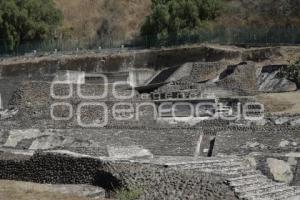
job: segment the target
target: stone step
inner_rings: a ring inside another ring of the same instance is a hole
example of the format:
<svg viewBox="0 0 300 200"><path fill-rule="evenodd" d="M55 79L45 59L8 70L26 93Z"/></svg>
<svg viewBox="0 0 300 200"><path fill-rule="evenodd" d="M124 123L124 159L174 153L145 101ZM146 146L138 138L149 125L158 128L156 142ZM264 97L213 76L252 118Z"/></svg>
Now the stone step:
<svg viewBox="0 0 300 200"><path fill-rule="evenodd" d="M222 169L226 170L230 169L241 168L241 164L226 165L222 164L224 165L220 165L216 164L218 165L195 165L180 167L182 169L199 169L197 168L202 169L211 169L222 170ZM245 168L244 166L243 168Z"/></svg>
<svg viewBox="0 0 300 200"><path fill-rule="evenodd" d="M227 173L221 172L207 172L213 174L213 175L217 175L225 179L238 177L241 175L239 173L233 172L225 172Z"/></svg>
<svg viewBox="0 0 300 200"><path fill-rule="evenodd" d="M286 184L282 183L275 183L270 182L269 184L264 184L266 185L262 186L246 187L246 188L239 190L235 190L238 195L244 196L248 194L248 193L255 194L260 194L264 192L272 191L280 189L283 189L289 187Z"/></svg>
<svg viewBox="0 0 300 200"><path fill-rule="evenodd" d="M300 198L300 193L296 194L298 193L294 191L290 191L292 192L289 192L279 195L275 197L274 196L274 200L299 200Z"/></svg>
<svg viewBox="0 0 300 200"><path fill-rule="evenodd" d="M236 178L241 176L241 172L237 171L223 171L211 170L208 169L204 170L200 170L201 172L210 173L214 175L217 175L223 177L225 179ZM253 175L257 173L254 171L250 172L248 171L246 173L244 172L242 173L246 176L247 175Z"/></svg>
<svg viewBox="0 0 300 200"><path fill-rule="evenodd" d="M236 172L222 172L214 170L210 170L206 169L208 170L199 170L202 172L208 173L222 177L226 179L240 176L240 174Z"/></svg>
<svg viewBox="0 0 300 200"><path fill-rule="evenodd" d="M170 166L168 167L181 168L186 168L195 167L200 166L198 167L208 166L212 166L221 165L227 162L223 161L208 161L202 162L204 161L198 161L200 162L186 163L167 163L164 165Z"/></svg>
<svg viewBox="0 0 300 200"><path fill-rule="evenodd" d="M215 171L217 171L221 173L227 174L230 173L239 174L239 176L255 175L256 174L255 170L246 170L241 167L239 168L225 169L221 169L219 170L215 169Z"/></svg>
<svg viewBox="0 0 300 200"><path fill-rule="evenodd" d="M258 175L262 172L255 170L247 170L242 172L241 171L240 176L242 176L243 177L253 175Z"/></svg>
<svg viewBox="0 0 300 200"><path fill-rule="evenodd" d="M247 176L241 176L234 178L229 178L228 181L230 182L245 181L252 180L256 180L258 178L267 178L263 175L262 175L260 171L255 170L256 174L251 175Z"/></svg>
<svg viewBox="0 0 300 200"><path fill-rule="evenodd" d="M300 198L300 193L299 195L291 196L285 199L286 200L299 200ZM277 199L275 200L280 200L278 199Z"/></svg>
<svg viewBox="0 0 300 200"><path fill-rule="evenodd" d="M293 188L289 187L284 187L286 188L279 189L272 191L271 191L261 194L260 195L261 198L265 198L268 197L272 199L276 198L277 196L292 192L294 192Z"/></svg>
<svg viewBox="0 0 300 200"><path fill-rule="evenodd" d="M227 156L229 157L214 157L204 158L200 160L203 161L221 161L232 162L236 161L245 162L245 160L243 158L239 157L233 157Z"/></svg>
<svg viewBox="0 0 300 200"><path fill-rule="evenodd" d="M268 183L268 181L264 179L255 179L257 180L241 181L237 182L233 183L234 182L230 183L230 186L237 188L242 188L249 187L257 185L259 185L259 183L263 183L264 184Z"/></svg>
<svg viewBox="0 0 300 200"><path fill-rule="evenodd" d="M282 195L291 192L295 191L290 187L286 187L284 188L278 189L274 188L271 190L264 192L258 193L260 194L254 193L248 193L245 195L240 195L239 198L252 200L263 199L271 199L273 200L277 196Z"/></svg>
<svg viewBox="0 0 300 200"><path fill-rule="evenodd" d="M242 173L242 172L246 173L254 170L249 169L245 169L245 167L240 166L236 165L234 166L220 166L208 167L194 168L196 169L203 170L207 170L221 172L227 173L228 172L238 172Z"/></svg>
<svg viewBox="0 0 300 200"><path fill-rule="evenodd" d="M248 181L243 181L232 183L229 185L235 188L237 190L242 190L247 188L256 187L265 186L263 185L268 184L272 182L271 180L263 178L260 179L259 179Z"/></svg>
<svg viewBox="0 0 300 200"><path fill-rule="evenodd" d="M165 163L165 165L172 166L187 166L204 165L210 165L208 164L215 165L228 165L237 163L239 164L243 164L246 162L241 159L225 159L221 158L223 159L208 159L198 160L194 162L186 163L187 162L182 163L178 162L179 163Z"/></svg>
<svg viewBox="0 0 300 200"><path fill-rule="evenodd" d="M285 183L281 183L273 182L272 180L268 179L259 179L261 180L253 181L245 182L245 183L243 186L242 184L235 186L231 186L234 187L235 191L239 193L246 192L251 192L256 190L265 189L270 188L268 187L272 187L289 186Z"/></svg>
<svg viewBox="0 0 300 200"><path fill-rule="evenodd" d="M297 193L295 189L291 187L284 183L277 183L269 179L260 172L249 167L246 162L241 160L233 163L219 163L214 165L210 167L206 166L202 167L201 170L215 174L219 174L226 177L227 182L233 189L239 198L239 199L250 200L298 200Z"/></svg>

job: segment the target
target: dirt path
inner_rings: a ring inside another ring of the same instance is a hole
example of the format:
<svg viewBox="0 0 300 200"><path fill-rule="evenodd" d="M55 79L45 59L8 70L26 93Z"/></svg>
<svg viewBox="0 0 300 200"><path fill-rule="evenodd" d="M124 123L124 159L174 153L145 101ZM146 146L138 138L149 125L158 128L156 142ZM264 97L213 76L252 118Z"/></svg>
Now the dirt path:
<svg viewBox="0 0 300 200"><path fill-rule="evenodd" d="M90 200L87 198L79 197L68 195L62 194L55 192L51 192L51 189L49 189L49 185L45 185L26 182L22 182L10 181L1 180L0 183L0 199L3 200Z"/></svg>

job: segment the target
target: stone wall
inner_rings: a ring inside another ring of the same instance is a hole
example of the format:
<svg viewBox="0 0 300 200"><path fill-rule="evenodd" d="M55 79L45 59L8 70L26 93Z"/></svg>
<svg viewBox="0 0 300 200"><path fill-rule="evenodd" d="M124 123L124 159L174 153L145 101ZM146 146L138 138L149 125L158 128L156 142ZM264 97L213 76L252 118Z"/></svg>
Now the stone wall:
<svg viewBox="0 0 300 200"><path fill-rule="evenodd" d="M56 75L62 71L68 70L89 73L87 74L100 73L109 76L115 76L114 73L127 74L129 82L132 86L134 86L142 84L149 80L159 69L170 67L179 66L187 62L210 61L217 61L221 59L229 59L234 58L240 54L236 52L226 51L220 51L203 47L199 47L195 48L183 48L166 50L146 51L142 51L118 54L104 55L94 55L94 54L76 57L72 56L55 57L47 58L30 58L13 62L0 62L0 92L3 102L4 107L6 108L13 92L25 81L52 81ZM120 77L109 77L112 79L120 81Z"/></svg>
<svg viewBox="0 0 300 200"><path fill-rule="evenodd" d="M202 82L215 79L218 78L219 74L227 68L228 63L224 62L203 62L193 63L192 70L189 78L191 82Z"/></svg>
<svg viewBox="0 0 300 200"><path fill-rule="evenodd" d="M46 74L53 74L60 70L84 71L88 73L97 72L113 72L128 71L129 68L143 68L158 69L162 67L171 67L181 65L187 62L209 61L218 61L224 59L232 59L239 58L241 55L239 51L214 48L202 46L197 46L195 47L188 47L154 50L132 51L128 52L112 53L108 55L99 54L95 54L72 56L43 57L39 58L17 59L18 61L10 60L0 63L0 67L1 77L8 77L21 75L25 77L32 76L43 76Z"/></svg>
<svg viewBox="0 0 300 200"><path fill-rule="evenodd" d="M199 155L206 156L211 147L214 155L221 154L238 154L247 155L254 152L271 153L287 153L299 151L299 141L298 132L294 130L284 130L285 134L282 135L277 131L270 129L267 134L260 130L239 130L231 128L224 128L221 132L208 124L201 129L176 128L158 128L148 127L132 128L130 125L126 126L92 129L73 128L63 129L58 129L55 123L52 128L56 128L56 130L50 129L45 129L46 126L42 126L42 121L39 125L30 126L31 129L10 130L16 127L6 129L2 126L0 141L0 145L11 148L24 149L34 148L65 149L86 154L101 156L107 156L107 146L115 147L140 146L148 150L155 155L184 156L194 156L197 149L198 142L200 141L200 135L203 134ZM211 142L215 139L214 147Z"/></svg>
<svg viewBox="0 0 300 200"><path fill-rule="evenodd" d="M146 128L142 129L132 129L123 127L119 129L114 128L106 129L46 129L41 129L6 130L1 130L0 135L1 141L0 145L6 148L23 149L39 148L42 149L65 149L76 152L98 156L108 156L107 147L111 146L114 147L140 146L148 150L155 155L182 156L194 156L201 132L199 130L183 129L150 129ZM201 150L207 147L203 141Z"/></svg>
<svg viewBox="0 0 300 200"><path fill-rule="evenodd" d="M154 50L146 50L114 53L108 54L96 54L92 53L85 55L66 55L60 56L56 55L45 57L30 57L12 58L6 59L0 62L0 93L4 102L5 109L7 107L7 103L11 97L11 95L19 85L24 81L32 80L39 81L51 81L58 72L67 70L90 73L130 73L130 84L134 85L143 83L147 81L159 70L171 67L177 67L187 63L212 62L224 61L238 62L242 60L256 60L251 56L242 56L253 51L244 51L244 49L225 48L202 46L196 46L194 47L188 47ZM204 76L195 78L198 80L206 80L211 78L215 75L215 71L218 71L224 67L223 64L219 65L204 64L199 66L192 66L194 74L201 74L205 71ZM266 60L272 57L276 53L271 53L261 59ZM186 67L192 67L188 65Z"/></svg>
<svg viewBox="0 0 300 200"><path fill-rule="evenodd" d="M100 124L105 124L105 126L123 126L131 122L131 127L150 124L154 124L156 120L156 108L154 102L150 101L150 99L142 99L141 96L134 91L125 89L129 86L121 86L115 90L115 93L120 96L126 96L130 98L122 100L113 96L112 91L113 90L111 85L109 85L107 90L108 92L106 97L100 99L94 98L83 98L79 96L78 89L78 85L72 84L70 86L73 91L69 98L61 99L54 97L57 96L63 96L67 95L71 92L69 86L63 84L55 85L53 91L55 96L51 95L51 82L29 81L28 82L24 82L12 96L9 103L12 107L17 107L19 111L15 119L19 120L25 125L31 123L25 123L32 121L31 126L37 120L53 121L51 114L51 110L53 111L53 115L58 118L63 118L66 120L59 120L57 126L60 122L65 127L79 127L78 118L76 118L80 115L83 123L88 124L94 123L98 119ZM103 85L97 84L85 84L81 86L81 94L85 96L101 96L104 92ZM114 117L113 107L121 103L126 103L131 106L119 106L118 109L127 109L125 116L123 116L124 112L120 113L115 113L118 118L122 117L122 120L116 120ZM78 106L90 103L94 105L85 106L77 113ZM70 119L67 119L71 110L73 114ZM107 116L107 123L104 122L103 115ZM96 104L102 104L105 106L98 105ZM130 97L132 92L133 96ZM56 104L62 104L61 106Z"/></svg>
<svg viewBox="0 0 300 200"><path fill-rule="evenodd" d="M197 170L190 170L170 169L165 166L144 165L139 163L135 163L127 167L123 164L118 164L108 170L109 171L114 174L118 174L119 179L124 180L126 185L137 185L145 190L145 194L143 195L142 199L204 199L237 199L224 182L224 179L207 173L200 172ZM132 176L133 171L137 176Z"/></svg>
<svg viewBox="0 0 300 200"><path fill-rule="evenodd" d="M179 67L174 73L170 75L166 82L173 81L183 80L187 80L190 82L195 83L204 82L210 80L216 79L222 71L224 71L229 63L230 62L220 61L218 62L192 62L186 63Z"/></svg>
<svg viewBox="0 0 300 200"><path fill-rule="evenodd" d="M242 128L234 130L228 130L218 131L216 143L214 152L217 154L219 153L224 154L239 154L244 155L248 154L252 152L277 153L281 153L286 152L286 153L299 151L300 145L300 139L299 135L300 133L300 129L296 127L294 128L275 126L267 126L254 129L246 128L243 130Z"/></svg>
<svg viewBox="0 0 300 200"><path fill-rule="evenodd" d="M114 161L104 161L95 158L76 155L72 156L59 154L47 153L40 153L24 160L20 159L10 160L0 160L0 165L1 169L0 174L0 179L27 181L40 183L63 184L93 184L104 188L108 192L121 187L135 187L139 188L143 191L140 199L199 199L222 200L236 200L237 198L234 193L224 182L224 180L220 177L191 170L187 171L181 171L167 168L162 165L144 164L138 162Z"/></svg>
<svg viewBox="0 0 300 200"><path fill-rule="evenodd" d="M9 102L12 97L14 93L21 85L21 82L23 81L19 80L10 78L4 78L0 79L0 91L2 104L3 108L8 108Z"/></svg>
<svg viewBox="0 0 300 200"><path fill-rule="evenodd" d="M255 63L251 62L242 62L242 63L235 65L230 65L221 73L219 77L219 82L218 80L217 85L221 87L226 88L229 90L237 91L241 93L241 95L254 95L257 93L256 76L256 70Z"/></svg>

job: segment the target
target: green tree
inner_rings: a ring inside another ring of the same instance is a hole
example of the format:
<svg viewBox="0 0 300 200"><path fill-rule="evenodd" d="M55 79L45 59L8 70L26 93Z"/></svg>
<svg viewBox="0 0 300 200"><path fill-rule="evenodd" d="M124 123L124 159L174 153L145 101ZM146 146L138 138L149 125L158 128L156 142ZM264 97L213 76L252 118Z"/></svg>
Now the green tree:
<svg viewBox="0 0 300 200"><path fill-rule="evenodd" d="M296 62L288 66L287 75L286 73L287 78L288 78L292 81L296 83L299 88L300 86L300 60L299 58Z"/></svg>
<svg viewBox="0 0 300 200"><path fill-rule="evenodd" d="M286 67L283 67L280 72L279 76L281 77L285 77L290 80L296 83L299 89L300 87L300 57L296 62L292 63Z"/></svg>
<svg viewBox="0 0 300 200"><path fill-rule="evenodd" d="M37 40L43 40L48 38L52 36L54 31L60 24L62 20L62 16L61 12L57 9L55 7L53 0L0 0L0 35L1 43L5 45L11 50L24 41Z"/></svg>
<svg viewBox="0 0 300 200"><path fill-rule="evenodd" d="M158 37L166 37L172 35L179 36L189 34L198 33L203 26L204 22L209 20L213 20L220 14L221 4L221 0L152 0L152 14L146 18L145 22L141 29L141 35L145 36L148 35L154 35Z"/></svg>

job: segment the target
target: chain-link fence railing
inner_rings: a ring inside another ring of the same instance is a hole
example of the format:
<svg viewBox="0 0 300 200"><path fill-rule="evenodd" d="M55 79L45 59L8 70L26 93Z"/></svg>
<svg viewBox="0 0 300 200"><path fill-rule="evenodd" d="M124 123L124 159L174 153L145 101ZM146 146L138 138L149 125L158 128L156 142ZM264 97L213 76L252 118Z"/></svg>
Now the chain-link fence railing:
<svg viewBox="0 0 300 200"><path fill-rule="evenodd" d="M266 45L264 46L273 45L296 45L300 44L300 28L280 28L276 27L272 28L229 28L219 27L214 29L207 29L203 30L197 34L185 35L170 35L166 37L160 37L151 35L147 36L140 36L130 40L110 37L93 39L73 40L75 39L56 39L44 41L24 41L12 50L8 46L5 40L0 40L0 56L12 56L23 55L29 53L44 53L67 52L77 52L87 50L94 50L101 51L118 48L123 48L132 49L168 46L173 46L198 43L214 43L232 45Z"/></svg>

